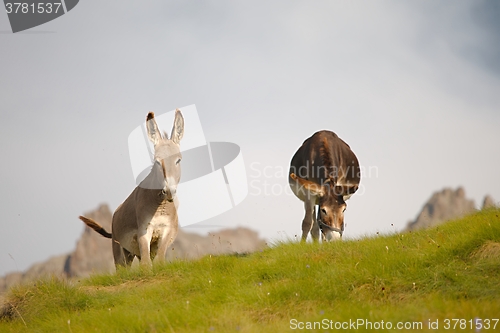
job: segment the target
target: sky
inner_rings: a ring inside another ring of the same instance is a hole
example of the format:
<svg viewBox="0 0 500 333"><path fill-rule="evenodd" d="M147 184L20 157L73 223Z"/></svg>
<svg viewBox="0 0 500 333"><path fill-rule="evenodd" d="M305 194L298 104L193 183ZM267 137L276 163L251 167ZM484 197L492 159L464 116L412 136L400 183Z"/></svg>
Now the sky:
<svg viewBox="0 0 500 333"><path fill-rule="evenodd" d="M360 190L347 202L345 238L401 231L416 215L434 191L462 186L478 207L486 193L500 201L500 20L500 5L493 1L222 1L185 2L85 1L58 19L20 33L12 34L6 13L0 13L0 228L0 274L28 268L32 264L73 250L84 228L78 216L107 202L113 211L135 187L127 144L128 135L143 122L148 111L160 114L195 103L207 141L230 141L240 146L248 181L248 196L231 211L184 229L204 234L222 227L249 227L271 242L300 237L304 205L288 190L287 175L290 159L303 141L318 130L328 129L338 134L355 152L363 170Z"/></svg>

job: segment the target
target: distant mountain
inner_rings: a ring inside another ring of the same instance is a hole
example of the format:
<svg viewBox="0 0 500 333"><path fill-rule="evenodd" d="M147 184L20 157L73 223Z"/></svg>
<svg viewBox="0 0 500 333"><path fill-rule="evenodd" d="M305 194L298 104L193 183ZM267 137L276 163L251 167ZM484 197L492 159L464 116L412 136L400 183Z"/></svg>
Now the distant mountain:
<svg viewBox="0 0 500 333"><path fill-rule="evenodd" d="M16 284L23 283L45 277L54 276L64 278L86 277L93 273L114 272L114 264L111 247L111 240L103 237L85 225L83 233L76 245L75 249L72 253L51 258L44 262L35 264L26 271L10 273L0 278L0 293L4 292L10 287ZM247 253L256 251L265 247L266 242L258 237L258 233L249 229L241 228L228 229L202 236L197 234L184 232L180 229L177 237L167 253L167 260L180 259L194 259L209 254ZM95 210L83 214L97 221L108 230L111 230L112 213L106 204L102 204ZM76 216L75 223L81 223Z"/></svg>
<svg viewBox="0 0 500 333"><path fill-rule="evenodd" d="M486 195L483 201L482 209L485 209L493 207L497 207L499 205L495 201L490 195Z"/></svg>
<svg viewBox="0 0 500 333"><path fill-rule="evenodd" d="M449 220L459 218L476 211L476 207L474 201L466 197L465 191L462 187L458 187L455 191L450 188L446 188L438 192L435 192L425 204L415 220L409 222L406 229L407 231L414 230L436 226ZM482 209L494 206L496 206L495 202L488 194L484 199Z"/></svg>
<svg viewBox="0 0 500 333"><path fill-rule="evenodd" d="M99 272L101 273L114 271L114 262L111 247L111 240L102 236L90 228L85 226L82 236L77 242L75 250L68 256L65 264L64 271L69 277L84 277L89 275L93 272ZM83 215L96 221L103 226L106 230L111 231L112 214L109 208L106 204L101 204L97 209L86 213Z"/></svg>

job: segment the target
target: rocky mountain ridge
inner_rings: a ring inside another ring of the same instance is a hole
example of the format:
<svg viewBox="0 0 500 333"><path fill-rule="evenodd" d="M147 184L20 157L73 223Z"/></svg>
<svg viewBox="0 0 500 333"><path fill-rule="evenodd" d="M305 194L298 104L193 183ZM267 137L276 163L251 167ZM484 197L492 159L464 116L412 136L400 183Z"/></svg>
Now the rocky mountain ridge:
<svg viewBox="0 0 500 333"><path fill-rule="evenodd" d="M440 191L434 192L428 201L426 202L414 221L408 222L406 229L406 231L416 230L436 226L449 220L458 218L474 212L476 209L475 201L466 197L465 191L461 186L456 189L446 188ZM497 204L491 196L485 195L481 209L497 206Z"/></svg>

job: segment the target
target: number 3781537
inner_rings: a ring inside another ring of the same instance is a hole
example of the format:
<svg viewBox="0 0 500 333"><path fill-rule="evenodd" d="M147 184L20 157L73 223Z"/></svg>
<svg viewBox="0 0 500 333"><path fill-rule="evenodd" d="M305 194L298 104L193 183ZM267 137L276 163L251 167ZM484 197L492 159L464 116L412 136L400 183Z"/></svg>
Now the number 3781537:
<svg viewBox="0 0 500 333"><path fill-rule="evenodd" d="M30 3L22 3L5 3L6 12L9 14L13 13L20 14L26 14L30 13L35 14L42 14L46 13L49 14L53 13L57 13L61 10L63 10L61 7L62 3L53 3L49 2L45 3L36 3L38 4L33 3L29 4Z"/></svg>

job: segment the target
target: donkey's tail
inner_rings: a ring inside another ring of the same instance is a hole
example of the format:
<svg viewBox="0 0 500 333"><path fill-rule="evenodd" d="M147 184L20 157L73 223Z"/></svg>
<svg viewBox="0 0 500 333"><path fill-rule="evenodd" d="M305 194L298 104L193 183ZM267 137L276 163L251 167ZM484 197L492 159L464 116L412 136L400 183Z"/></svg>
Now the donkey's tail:
<svg viewBox="0 0 500 333"><path fill-rule="evenodd" d="M89 218L83 216L79 216L79 217L86 225L94 230L103 236L107 238L112 238L112 234L107 232L103 227L93 220Z"/></svg>

